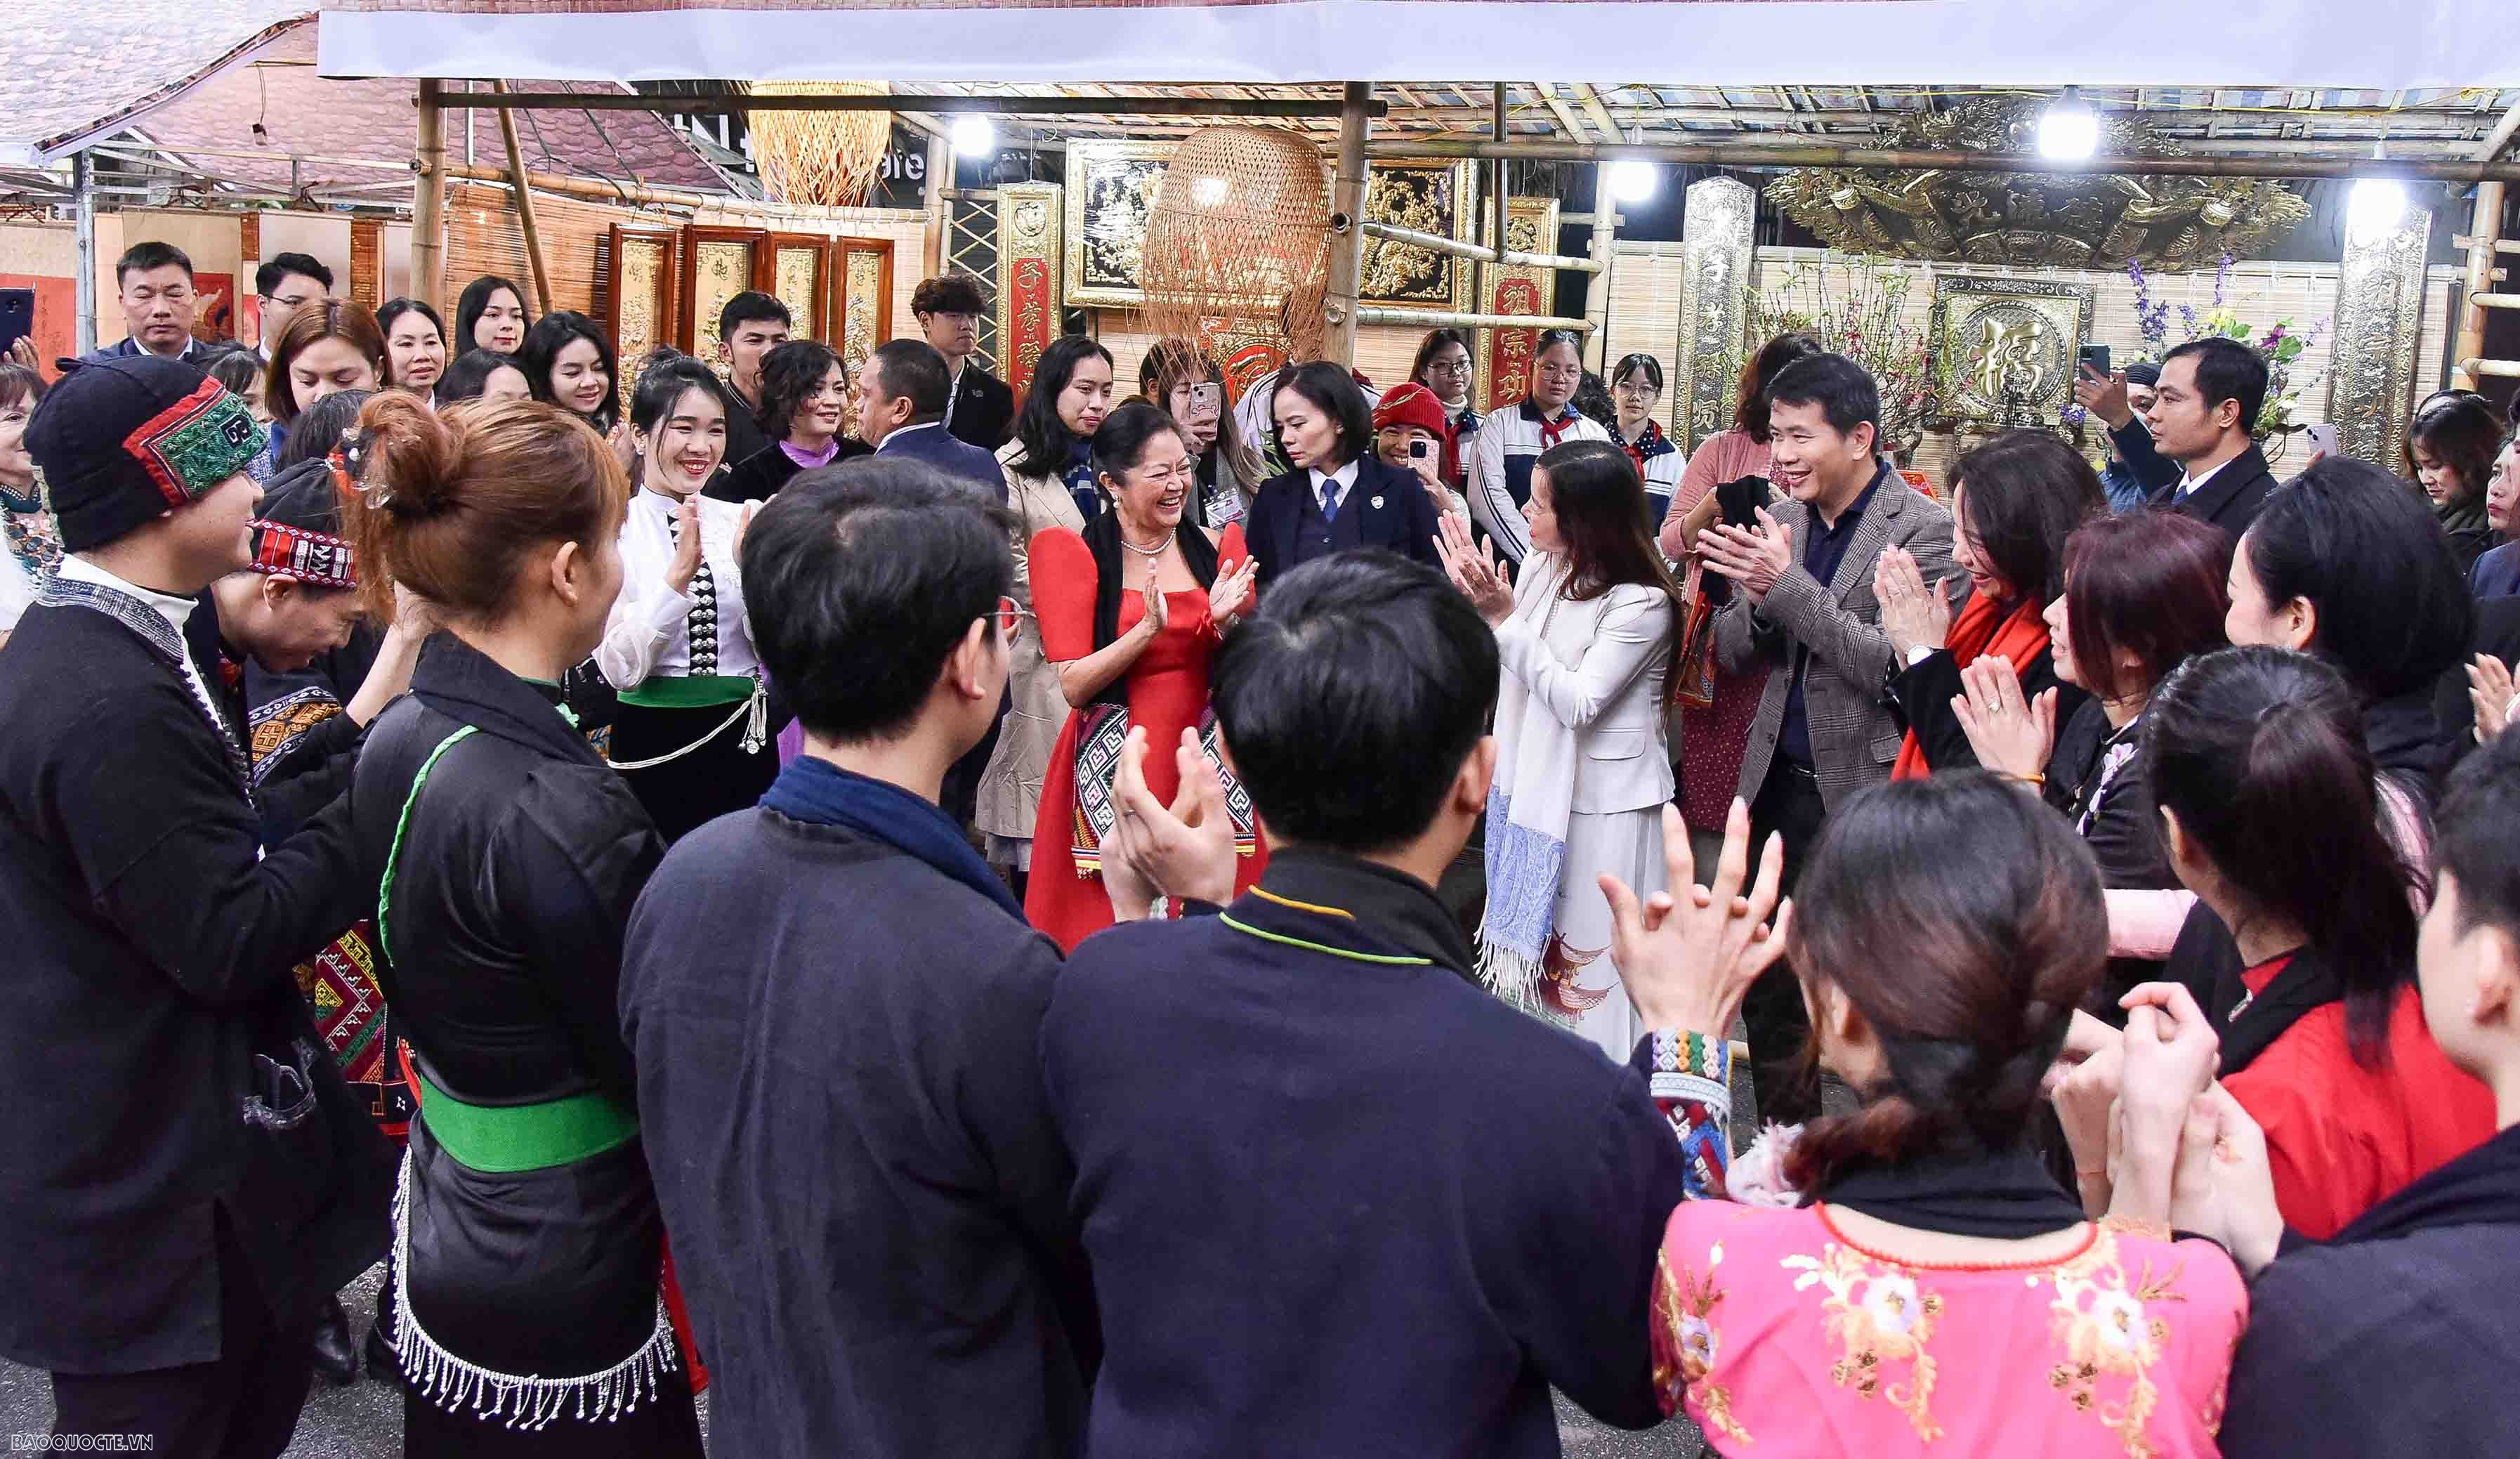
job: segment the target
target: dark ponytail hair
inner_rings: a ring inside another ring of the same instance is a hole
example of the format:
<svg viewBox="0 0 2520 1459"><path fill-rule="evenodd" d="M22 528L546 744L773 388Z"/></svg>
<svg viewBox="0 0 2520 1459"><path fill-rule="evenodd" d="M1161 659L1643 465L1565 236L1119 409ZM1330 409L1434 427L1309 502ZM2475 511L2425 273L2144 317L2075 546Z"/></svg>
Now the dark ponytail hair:
<svg viewBox="0 0 2520 1459"><path fill-rule="evenodd" d="M1819 1197L1836 1177L1861 1164L2011 1150L2028 1142L2041 1110L2041 1078L2059 1052L2073 1012L2101 974L2107 942L2105 907L2096 863L2068 821L1990 773L1971 770L1868 788L1830 815L1798 885L1787 954L1808 987L1830 986L1849 999L1879 1040L1886 1073L1855 1112L1807 1124L1786 1158L1785 1176L1795 1189ZM1804 1057L1816 1063L1817 1036Z"/></svg>
<svg viewBox="0 0 2520 1459"><path fill-rule="evenodd" d="M323 397L307 408L292 426L273 461L274 477L308 460L327 458L341 445L344 433L355 428L365 405L377 391L344 390Z"/></svg>
<svg viewBox="0 0 2520 1459"><path fill-rule="evenodd" d="M2347 456L2323 457L2283 489L2272 493L2240 543L2251 572L2271 606L2305 599L2317 612L2311 651L2340 669L2354 690L2371 702L2429 688L2464 662L2474 636L2476 610L2464 573L2424 496L2382 468Z"/></svg>
<svg viewBox="0 0 2520 1459"><path fill-rule="evenodd" d="M1113 364L1108 349L1088 336L1067 334L1051 342L1040 355L1013 433L1022 447L1022 457L1013 467L1015 477L1058 479L1069 469L1076 438L1059 416L1058 402L1082 359L1100 358L1107 368Z"/></svg>
<svg viewBox="0 0 2520 1459"><path fill-rule="evenodd" d="M2412 977L2418 921L2408 895L2417 878L2382 829L2379 794L2353 692L2335 668L2311 656L2261 646L2224 650L2192 660L2166 679L2146 707L2141 738L2157 805L2175 815L2182 832L2245 904L2243 915L2275 918L2296 926L2346 987L2350 1046L2357 1062L2373 1069L2386 1063L2385 1033L2396 990Z"/></svg>

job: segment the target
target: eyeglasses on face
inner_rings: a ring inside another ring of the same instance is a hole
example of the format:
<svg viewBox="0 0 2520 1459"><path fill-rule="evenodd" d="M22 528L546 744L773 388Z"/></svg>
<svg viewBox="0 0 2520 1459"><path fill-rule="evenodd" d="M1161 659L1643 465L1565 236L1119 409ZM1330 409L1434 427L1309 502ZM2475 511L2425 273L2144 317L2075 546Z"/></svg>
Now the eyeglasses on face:
<svg viewBox="0 0 2520 1459"><path fill-rule="evenodd" d="M1429 362L1426 368L1427 374L1454 375L1468 375L1473 367L1467 358L1457 360L1438 359Z"/></svg>
<svg viewBox="0 0 2520 1459"><path fill-rule="evenodd" d="M1024 619L1036 617L1033 613L1018 606L1012 597L1001 595L995 613L995 621L1003 637L1011 642L1018 636Z"/></svg>

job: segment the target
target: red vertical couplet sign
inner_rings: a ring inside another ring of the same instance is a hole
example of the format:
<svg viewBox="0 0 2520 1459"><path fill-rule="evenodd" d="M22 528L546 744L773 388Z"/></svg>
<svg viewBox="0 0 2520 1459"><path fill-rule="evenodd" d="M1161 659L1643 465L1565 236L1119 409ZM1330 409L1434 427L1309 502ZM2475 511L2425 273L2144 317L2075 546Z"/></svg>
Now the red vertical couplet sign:
<svg viewBox="0 0 2520 1459"><path fill-rule="evenodd" d="M1489 390L1485 408L1490 411L1507 408L1516 404L1530 392L1536 331L1520 329L1499 329L1490 332ZM1496 284L1492 312L1501 315L1536 315L1540 313L1540 285L1531 278L1508 277Z"/></svg>
<svg viewBox="0 0 2520 1459"><path fill-rule="evenodd" d="M1037 257L1010 259L1007 285L1011 305L1008 316L1012 335L1001 345L1008 383L1019 399L1025 392L1043 351L1053 337L1052 269L1048 260Z"/></svg>

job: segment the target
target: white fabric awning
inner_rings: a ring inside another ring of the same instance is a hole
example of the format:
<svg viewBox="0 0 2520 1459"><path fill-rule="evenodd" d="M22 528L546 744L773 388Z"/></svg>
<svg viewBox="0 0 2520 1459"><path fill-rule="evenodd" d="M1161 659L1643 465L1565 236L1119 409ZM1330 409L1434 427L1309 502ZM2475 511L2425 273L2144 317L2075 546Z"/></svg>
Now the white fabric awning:
<svg viewBox="0 0 2520 1459"><path fill-rule="evenodd" d="M353 0L322 11L320 65L325 74L648 80L687 78L1049 82L1621 81L1649 76L1707 87L1786 83L2029 85L2475 87L2520 85L2520 9L2503 0L2435 0L2412 10L2366 0L1139 0L1121 5L1050 0Z"/></svg>

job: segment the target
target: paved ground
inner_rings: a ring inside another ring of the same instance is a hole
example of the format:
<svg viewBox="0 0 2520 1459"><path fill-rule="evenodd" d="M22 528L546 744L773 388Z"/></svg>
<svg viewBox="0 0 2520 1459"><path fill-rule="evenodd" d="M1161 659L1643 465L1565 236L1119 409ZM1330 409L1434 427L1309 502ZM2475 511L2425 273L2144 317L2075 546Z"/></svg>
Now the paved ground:
<svg viewBox="0 0 2520 1459"><path fill-rule="evenodd" d="M401 1399L397 1389L365 1379L344 1390L318 1381L311 1393L288 1459L400 1459ZM1694 1428L1683 1420L1643 1434L1621 1433L1594 1423L1560 1399L1559 1408L1561 1433L1568 1459L1693 1459L1702 1451ZM0 1453L5 1453L8 1436L48 1433L52 1415L48 1379L41 1373L0 1362ZM374 1310L374 1288L382 1267L371 1272L345 1301L361 1322ZM707 1428L706 1395L700 1399L703 1431Z"/></svg>

